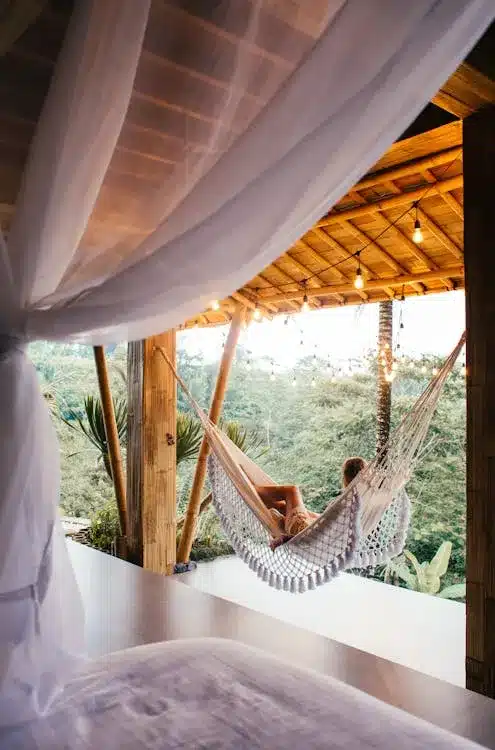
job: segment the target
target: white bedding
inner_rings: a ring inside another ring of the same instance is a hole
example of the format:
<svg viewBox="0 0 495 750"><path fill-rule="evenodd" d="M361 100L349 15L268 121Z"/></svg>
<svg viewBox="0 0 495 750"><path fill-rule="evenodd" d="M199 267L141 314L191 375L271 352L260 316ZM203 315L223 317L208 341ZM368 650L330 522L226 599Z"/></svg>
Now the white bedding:
<svg viewBox="0 0 495 750"><path fill-rule="evenodd" d="M335 680L293 667L260 652L231 641L212 639L191 639L149 645L117 653L91 663L82 675L71 683L57 701L49 717L25 727L6 731L0 741L1 750L148 750L174 749L243 750L258 748L273 750L360 750L366 748L385 750L473 750L479 746L449 734Z"/></svg>

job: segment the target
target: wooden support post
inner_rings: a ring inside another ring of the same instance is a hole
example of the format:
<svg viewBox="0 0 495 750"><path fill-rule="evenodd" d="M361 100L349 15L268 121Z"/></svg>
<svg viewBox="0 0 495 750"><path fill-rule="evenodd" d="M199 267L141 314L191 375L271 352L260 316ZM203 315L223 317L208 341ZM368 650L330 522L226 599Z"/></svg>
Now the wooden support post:
<svg viewBox="0 0 495 750"><path fill-rule="evenodd" d="M120 523L121 533L125 540L128 531L126 499L125 480L118 432L111 392L110 382L104 349L102 346L94 346L94 354L105 428L109 458Z"/></svg>
<svg viewBox="0 0 495 750"><path fill-rule="evenodd" d="M176 332L172 331L129 345L128 366L129 433L128 441L129 556L132 561L156 572L171 574L174 570L176 546L176 444L177 392L176 381L170 368L158 352L157 347L162 347L174 363L176 355Z"/></svg>
<svg viewBox="0 0 495 750"><path fill-rule="evenodd" d="M464 235L466 278L467 356L467 638L466 661L467 687L495 698L495 298L493 290L493 272L495 237L495 212L493 202L493 186L495 182L495 107L491 106L468 117L464 122Z"/></svg>
<svg viewBox="0 0 495 750"><path fill-rule="evenodd" d="M195 535L198 516L201 503L201 495L204 485L207 469L207 460L209 449L207 441L204 437L200 449L188 505L185 516L183 528L177 555L178 562L188 562ZM233 317L221 360L215 388L210 408L209 416L212 422L217 423L220 416L226 391L231 368L244 317L244 310L243 306L238 306Z"/></svg>

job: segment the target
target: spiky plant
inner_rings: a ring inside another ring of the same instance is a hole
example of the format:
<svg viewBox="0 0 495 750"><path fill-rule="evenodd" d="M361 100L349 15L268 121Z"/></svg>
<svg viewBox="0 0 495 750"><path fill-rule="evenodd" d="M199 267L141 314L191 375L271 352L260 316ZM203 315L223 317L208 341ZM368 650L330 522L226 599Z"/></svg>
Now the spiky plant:
<svg viewBox="0 0 495 750"><path fill-rule="evenodd" d="M199 420L193 415L189 413L178 412L177 416L176 437L176 461L178 466L183 461L195 459L199 451L202 439L202 429Z"/></svg>
<svg viewBox="0 0 495 750"><path fill-rule="evenodd" d="M84 417L80 416L70 408L68 418L61 417L62 421L71 429L85 436L98 452L98 460L102 461L106 472L111 479L112 477L109 452L105 429L102 404L100 399L92 395L84 397L83 407ZM119 438L121 445L125 447L127 435L127 404L124 398L113 399L116 422Z"/></svg>
<svg viewBox="0 0 495 750"><path fill-rule="evenodd" d="M220 423L220 428L235 445L241 450L256 460L267 451L264 435L257 431L246 427L235 421L222 421Z"/></svg>

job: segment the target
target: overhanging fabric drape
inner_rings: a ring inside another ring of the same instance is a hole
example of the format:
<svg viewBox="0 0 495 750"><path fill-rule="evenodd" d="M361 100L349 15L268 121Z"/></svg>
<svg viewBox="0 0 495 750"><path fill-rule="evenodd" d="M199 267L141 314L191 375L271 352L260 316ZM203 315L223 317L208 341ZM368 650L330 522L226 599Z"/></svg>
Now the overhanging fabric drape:
<svg viewBox="0 0 495 750"><path fill-rule="evenodd" d="M205 307L210 299L229 295L283 252L363 174L418 113L463 58L494 17L493 0L416 0L407 4L391 0L321 0L278 3L273 0L228 0L218 3L117 0L81 0L76 8L31 149L7 242L0 243L0 403L2 408L0 470L0 725L42 713L67 676L67 664L82 651L81 614L68 562L53 550L57 539L57 447L33 370L21 348L35 338L64 339L100 343L146 336L176 326Z"/></svg>

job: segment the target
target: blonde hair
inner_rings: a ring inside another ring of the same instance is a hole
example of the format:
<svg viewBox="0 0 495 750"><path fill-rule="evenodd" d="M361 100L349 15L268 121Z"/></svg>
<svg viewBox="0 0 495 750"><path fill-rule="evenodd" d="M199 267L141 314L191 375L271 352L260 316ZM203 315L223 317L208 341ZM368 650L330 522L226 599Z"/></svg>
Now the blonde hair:
<svg viewBox="0 0 495 750"><path fill-rule="evenodd" d="M347 458L343 465L342 471L343 479L343 486L347 487L358 474L366 467L366 463L364 459L360 457L356 456Z"/></svg>

